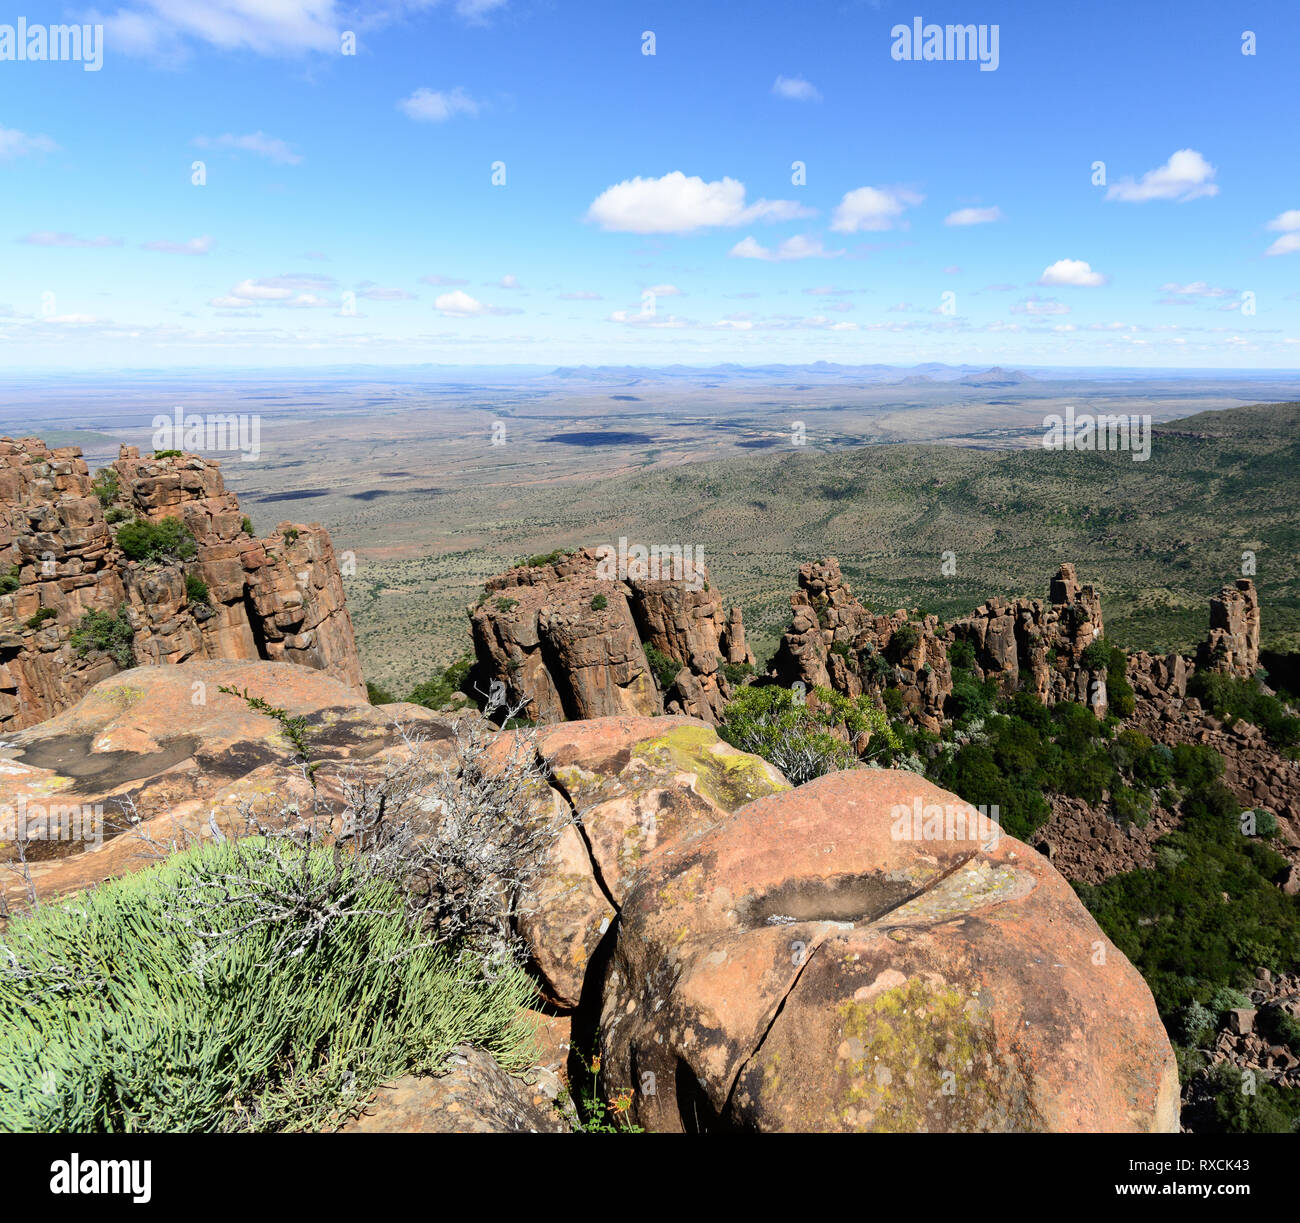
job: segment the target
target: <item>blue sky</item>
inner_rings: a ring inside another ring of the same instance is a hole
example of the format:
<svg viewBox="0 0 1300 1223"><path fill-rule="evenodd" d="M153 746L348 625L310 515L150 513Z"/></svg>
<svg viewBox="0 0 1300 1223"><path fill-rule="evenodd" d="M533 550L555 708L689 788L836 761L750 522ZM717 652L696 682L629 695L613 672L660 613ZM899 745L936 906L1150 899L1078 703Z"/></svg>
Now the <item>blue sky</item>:
<svg viewBox="0 0 1300 1223"><path fill-rule="evenodd" d="M104 25L103 65L0 60L0 366L33 369L401 363L850 362L1294 368L1300 355L1300 105L1293 78L1300 55L1300 9L1294 3L1054 4L551 2L532 0L399 0L351 8L336 0L112 0L104 9L36 3L0 10L0 27L85 21ZM997 70L973 62L896 60L894 26L996 25ZM1253 31L1256 54L1242 55L1244 31Z"/></svg>

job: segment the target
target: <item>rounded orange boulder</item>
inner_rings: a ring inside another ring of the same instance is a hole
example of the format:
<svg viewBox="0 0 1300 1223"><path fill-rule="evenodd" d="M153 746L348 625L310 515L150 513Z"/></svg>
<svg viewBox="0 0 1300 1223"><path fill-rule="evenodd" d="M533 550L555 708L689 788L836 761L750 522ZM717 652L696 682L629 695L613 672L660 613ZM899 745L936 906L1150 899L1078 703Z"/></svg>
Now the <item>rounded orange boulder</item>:
<svg viewBox="0 0 1300 1223"><path fill-rule="evenodd" d="M759 799L647 867L623 902L618 939L604 983L601 1025L604 1085L611 1095L631 1090L633 1120L650 1130L1177 1132L1179 1087L1174 1056L1147 985L1048 862L957 798L911 772L857 768Z"/></svg>

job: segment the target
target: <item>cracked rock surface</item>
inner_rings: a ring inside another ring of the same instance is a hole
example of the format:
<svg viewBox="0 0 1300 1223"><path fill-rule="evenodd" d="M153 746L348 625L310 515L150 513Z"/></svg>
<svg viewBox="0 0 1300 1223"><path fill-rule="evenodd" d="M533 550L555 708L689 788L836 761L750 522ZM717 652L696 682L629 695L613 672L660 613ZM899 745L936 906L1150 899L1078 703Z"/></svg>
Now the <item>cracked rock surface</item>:
<svg viewBox="0 0 1300 1223"><path fill-rule="evenodd" d="M649 865L623 903L619 935L605 978L600 1028L608 1091L634 1090L634 1120L651 1131L1177 1131L1178 1083L1174 1057L1147 986L1045 859L1008 836L969 838L954 814L970 811L960 800L911 773L864 769L829 775L796 789L761 798ZM917 828L942 832L937 839L912 839ZM912 821L918 798L926 820Z"/></svg>

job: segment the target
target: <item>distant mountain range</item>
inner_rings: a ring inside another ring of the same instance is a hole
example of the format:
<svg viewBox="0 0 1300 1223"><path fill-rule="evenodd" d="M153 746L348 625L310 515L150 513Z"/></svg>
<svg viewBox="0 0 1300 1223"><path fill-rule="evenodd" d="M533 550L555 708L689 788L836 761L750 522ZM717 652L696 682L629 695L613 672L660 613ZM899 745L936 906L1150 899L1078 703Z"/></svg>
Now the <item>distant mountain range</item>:
<svg viewBox="0 0 1300 1223"><path fill-rule="evenodd" d="M939 383L953 382L972 387L1007 387L1040 380L1021 371L965 365L952 366L938 363L927 363L909 367L883 364L844 365L818 361L805 365L745 365L726 363L705 367L678 365L660 367L638 366L567 366L554 368L549 376L566 382L625 383L643 380L663 381L667 379L747 381L760 383L787 381L834 383L839 382L898 384Z"/></svg>

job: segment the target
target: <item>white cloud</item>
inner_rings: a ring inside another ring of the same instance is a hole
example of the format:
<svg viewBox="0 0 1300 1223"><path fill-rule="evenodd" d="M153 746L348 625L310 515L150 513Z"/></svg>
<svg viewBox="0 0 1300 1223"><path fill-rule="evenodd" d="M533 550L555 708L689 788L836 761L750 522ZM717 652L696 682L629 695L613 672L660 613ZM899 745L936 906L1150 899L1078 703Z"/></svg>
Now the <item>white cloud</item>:
<svg viewBox="0 0 1300 1223"><path fill-rule="evenodd" d="M455 7L458 15L468 20L480 20L488 14L504 6L508 0L457 0Z"/></svg>
<svg viewBox="0 0 1300 1223"><path fill-rule="evenodd" d="M48 247L81 248L98 248L119 247L124 244L122 239L99 236L92 238L82 238L72 234L63 232L35 231L19 240L24 244Z"/></svg>
<svg viewBox="0 0 1300 1223"><path fill-rule="evenodd" d="M728 253L732 257L758 259L768 261L786 261L807 258L832 258L842 256L845 252L841 250L827 251L819 238L796 235L781 242L774 250L764 247L751 235L737 243Z"/></svg>
<svg viewBox="0 0 1300 1223"><path fill-rule="evenodd" d="M784 99L796 101L821 101L821 93L809 82L800 76L790 77L778 75L772 87L773 94Z"/></svg>
<svg viewBox="0 0 1300 1223"><path fill-rule="evenodd" d="M586 219L598 223L605 231L647 234L687 233L708 228L735 226L760 221L780 221L811 215L811 211L793 201L770 201L762 199L746 205L744 184L728 177L712 182L674 170L659 178L635 178L618 183L602 192L587 210Z"/></svg>
<svg viewBox="0 0 1300 1223"><path fill-rule="evenodd" d="M355 288L357 296L372 301L395 301L414 300L414 295L405 290L396 288L386 288L369 281L364 281L357 284Z"/></svg>
<svg viewBox="0 0 1300 1223"><path fill-rule="evenodd" d="M516 290L522 288L516 276L512 274L505 274L499 281L495 282L495 287L511 290Z"/></svg>
<svg viewBox="0 0 1300 1223"><path fill-rule="evenodd" d="M639 312L628 310L618 310L611 313L608 320L628 326L652 329L679 329L688 326L687 321L671 314L663 315L657 313Z"/></svg>
<svg viewBox="0 0 1300 1223"><path fill-rule="evenodd" d="M683 291L675 285L669 284L661 284L650 286L646 291L652 293L657 297L661 297L684 296Z"/></svg>
<svg viewBox="0 0 1300 1223"><path fill-rule="evenodd" d="M1011 313L1037 316L1066 314L1070 312L1070 307L1064 303L1051 298L1042 298L1035 294L1025 298L1011 307Z"/></svg>
<svg viewBox="0 0 1300 1223"><path fill-rule="evenodd" d="M957 210L949 214L945 219L944 224L948 226L967 226L995 222L1005 219L998 206L992 206L983 208L970 207Z"/></svg>
<svg viewBox="0 0 1300 1223"><path fill-rule="evenodd" d="M1109 278L1102 274L1094 271L1086 261L1067 259L1062 259L1047 267L1038 281L1039 285L1054 286L1096 287L1107 283Z"/></svg>
<svg viewBox="0 0 1300 1223"><path fill-rule="evenodd" d="M260 131L244 135L224 134L216 138L198 137L194 142L197 147L204 148L227 149L252 153L279 164L298 165L303 162L303 157L294 151L284 140L270 136Z"/></svg>
<svg viewBox="0 0 1300 1223"><path fill-rule="evenodd" d="M1161 286L1161 291L1173 299L1182 299L1186 301L1197 298L1218 298L1232 295L1235 291L1227 288L1210 286L1207 282L1199 281L1183 284L1168 282Z"/></svg>
<svg viewBox="0 0 1300 1223"><path fill-rule="evenodd" d="M305 274L288 274L275 277L243 280L233 288L229 294L212 299L208 304L221 309L246 309L253 306L275 306L283 308L322 308L335 304L320 294L335 287L336 282L332 278Z"/></svg>
<svg viewBox="0 0 1300 1223"><path fill-rule="evenodd" d="M865 186L845 193L832 218L831 228L836 232L849 233L890 229L899 221L906 207L921 203L924 197L905 188L880 188Z"/></svg>
<svg viewBox="0 0 1300 1223"><path fill-rule="evenodd" d="M11 129L0 126L0 159L6 159L38 152L54 152L58 147L51 139L43 135L29 134L16 129Z"/></svg>
<svg viewBox="0 0 1300 1223"><path fill-rule="evenodd" d="M436 310L449 317L473 317L485 314L488 308L481 302L461 290L455 290L450 293L439 295L434 302Z"/></svg>
<svg viewBox="0 0 1300 1223"><path fill-rule="evenodd" d="M263 55L297 54L307 51L339 51L340 41L340 20L334 0L156 0L138 0L110 16L92 14L93 20L104 24L106 42L128 54L177 56L189 41L205 43L224 50L246 50Z"/></svg>
<svg viewBox="0 0 1300 1223"><path fill-rule="evenodd" d="M1271 244L1264 254L1271 256L1282 255L1300 251L1300 210L1289 210L1282 213L1267 224L1266 228L1273 231L1279 231L1283 234Z"/></svg>
<svg viewBox="0 0 1300 1223"><path fill-rule="evenodd" d="M458 86L451 90L444 92L422 87L414 91L409 97L399 101L398 106L410 119L423 122L444 122L458 114L478 115L480 105L462 87Z"/></svg>
<svg viewBox="0 0 1300 1223"><path fill-rule="evenodd" d="M212 249L214 242L210 236L205 235L183 242L177 242L165 240L155 240L141 244L143 249L157 252L188 255L206 255Z"/></svg>
<svg viewBox="0 0 1300 1223"><path fill-rule="evenodd" d="M175 61L185 58L192 44L205 44L224 50L247 50L263 56L292 56L310 52L338 54L344 29L362 33L378 29L437 6L440 0L388 0L384 3L358 7L341 0L126 0L125 6L109 16L93 10L83 18L104 24L106 39L117 52ZM506 4L506 0L454 0L451 9L464 21L477 23Z"/></svg>
<svg viewBox="0 0 1300 1223"><path fill-rule="evenodd" d="M437 287L446 287L463 286L469 284L468 280L456 278L438 274L430 274L420 277L421 282Z"/></svg>
<svg viewBox="0 0 1300 1223"><path fill-rule="evenodd" d="M517 309L489 305L479 301L460 289L456 289L451 292L440 295L435 299L434 308L445 317L456 318L471 318L489 315L502 315L523 313Z"/></svg>
<svg viewBox="0 0 1300 1223"><path fill-rule="evenodd" d="M1108 188L1105 199L1129 202L1147 202L1153 200L1172 200L1183 202L1200 197L1217 195L1219 188L1212 180L1216 172L1200 153L1190 148L1174 152L1165 164L1145 173L1137 183L1131 178L1123 179Z"/></svg>

